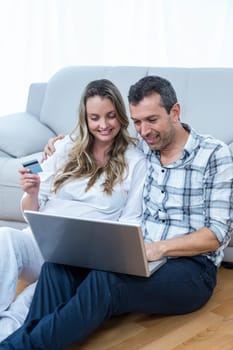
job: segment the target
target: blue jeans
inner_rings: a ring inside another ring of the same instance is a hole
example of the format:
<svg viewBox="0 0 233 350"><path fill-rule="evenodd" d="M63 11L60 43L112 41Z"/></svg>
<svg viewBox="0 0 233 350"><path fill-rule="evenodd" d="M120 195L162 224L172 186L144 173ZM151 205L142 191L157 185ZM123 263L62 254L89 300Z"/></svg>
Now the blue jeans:
<svg viewBox="0 0 233 350"><path fill-rule="evenodd" d="M0 349L35 350L43 349L60 350L73 343L83 340L97 328L104 321L115 315L135 312L140 313L168 315L174 315L188 313L198 309L208 301L216 284L216 267L204 256L171 259L149 278L139 277L61 265L46 263L43 266L31 307L24 325L0 344Z"/></svg>

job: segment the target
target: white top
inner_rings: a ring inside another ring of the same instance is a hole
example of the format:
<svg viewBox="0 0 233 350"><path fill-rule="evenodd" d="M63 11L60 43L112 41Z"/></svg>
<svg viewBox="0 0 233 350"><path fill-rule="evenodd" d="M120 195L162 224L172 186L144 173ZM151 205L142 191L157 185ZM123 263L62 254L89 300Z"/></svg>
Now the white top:
<svg viewBox="0 0 233 350"><path fill-rule="evenodd" d="M68 135L62 140L55 142L56 152L42 164L43 172L39 173L41 180L40 190L39 195L40 211L64 215L74 217L79 217L104 220L120 221L130 223L140 223L142 212L142 197L147 165L145 157L142 151L133 146L129 146L126 152L125 156L128 163L128 175L124 179L122 183L114 186L113 194L109 195L103 192L102 182L103 184L104 174L100 177L90 189L86 193L85 190L88 179L73 179L63 184L56 193L51 191L54 179L54 175L59 168L67 161L69 150L72 148L73 144Z"/></svg>

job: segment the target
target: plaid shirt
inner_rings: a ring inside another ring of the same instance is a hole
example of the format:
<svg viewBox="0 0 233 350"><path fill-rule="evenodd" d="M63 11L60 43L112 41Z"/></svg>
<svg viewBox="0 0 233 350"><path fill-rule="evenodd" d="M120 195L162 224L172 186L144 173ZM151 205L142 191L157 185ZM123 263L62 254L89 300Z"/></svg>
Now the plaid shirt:
<svg viewBox="0 0 233 350"><path fill-rule="evenodd" d="M218 266L223 258L223 250L229 242L233 227L233 158L230 148L222 142L210 136L197 134L194 130L183 124L184 127L190 131L189 137L179 160L171 164L165 166L161 166L159 152L152 151L145 142L142 142L142 148L148 159L148 172L145 184L143 206L143 221L144 237L146 241L150 242L163 240L184 235L205 227L209 228L216 236L221 246L217 250L206 255Z"/></svg>

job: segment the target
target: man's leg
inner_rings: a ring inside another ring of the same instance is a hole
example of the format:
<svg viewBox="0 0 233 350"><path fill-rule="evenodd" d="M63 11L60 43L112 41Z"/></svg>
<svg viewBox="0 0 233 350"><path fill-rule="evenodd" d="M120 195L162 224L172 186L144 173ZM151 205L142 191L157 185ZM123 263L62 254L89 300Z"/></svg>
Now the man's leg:
<svg viewBox="0 0 233 350"><path fill-rule="evenodd" d="M171 259L150 278L146 278L130 276L98 271L90 271L77 290L75 295L67 302L59 303L54 312L43 317L37 299L40 305L52 289L50 297L52 301L56 283L48 284L51 279L65 281L64 276L50 267L43 270L44 281L40 280L28 319L24 326L0 345L0 349L31 349L61 349L75 342L80 341L86 337L104 321L112 315L122 314L128 312L140 312L152 314L180 314L194 311L206 303L212 294L216 281L216 268L205 258L181 258L177 259ZM69 287L64 283L63 287L64 291ZM47 312L52 311L46 305ZM42 318L35 318L41 314Z"/></svg>
<svg viewBox="0 0 233 350"><path fill-rule="evenodd" d="M89 273L92 270L65 265L46 262L43 264L40 276L38 280L37 284L29 312L26 319L26 322L37 319L40 319L49 314L53 312L57 307L61 305L65 305L76 293L77 289Z"/></svg>
<svg viewBox="0 0 233 350"><path fill-rule="evenodd" d="M31 349L44 349L57 350L62 349L71 344L86 337L106 319L110 317L112 313L112 291L120 280L117 275L105 272L71 267L61 265L45 263L42 270L33 299L29 313L25 323L22 327L0 344L0 349Z"/></svg>
<svg viewBox="0 0 233 350"><path fill-rule="evenodd" d="M208 301L212 294L216 284L216 267L205 257L185 257L183 258L171 259L149 278L145 279L139 277L131 278L128 275L123 277L126 288L126 293L128 297L126 304L123 304L119 312L139 312L151 314L170 315L174 315L183 314L195 311L204 305Z"/></svg>

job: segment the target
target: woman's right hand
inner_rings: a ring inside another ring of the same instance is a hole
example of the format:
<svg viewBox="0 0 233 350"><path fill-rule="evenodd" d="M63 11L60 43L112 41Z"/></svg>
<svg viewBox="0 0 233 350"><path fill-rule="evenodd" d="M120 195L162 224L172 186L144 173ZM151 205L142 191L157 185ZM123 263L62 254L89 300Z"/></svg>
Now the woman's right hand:
<svg viewBox="0 0 233 350"><path fill-rule="evenodd" d="M54 153L56 149L55 150L54 143L58 140L60 140L64 138L64 135L61 135L61 134L53 138L50 138L48 141L48 142L44 148L44 152L43 153L41 162L45 161L48 157L49 156L50 156Z"/></svg>
<svg viewBox="0 0 233 350"><path fill-rule="evenodd" d="M40 186L40 176L37 174L33 174L26 168L21 168L18 170L20 174L20 183L21 189L29 195L33 197L36 196L37 198L39 190Z"/></svg>

